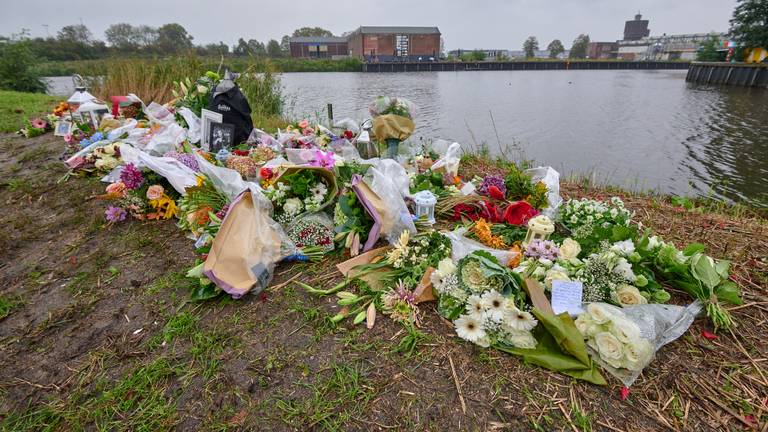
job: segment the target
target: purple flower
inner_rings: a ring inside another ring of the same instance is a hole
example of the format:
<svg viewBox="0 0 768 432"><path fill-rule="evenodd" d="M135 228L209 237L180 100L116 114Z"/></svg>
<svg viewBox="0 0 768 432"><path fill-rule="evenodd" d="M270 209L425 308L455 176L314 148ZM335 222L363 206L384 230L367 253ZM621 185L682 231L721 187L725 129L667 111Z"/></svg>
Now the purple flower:
<svg viewBox="0 0 768 432"><path fill-rule="evenodd" d="M127 163L123 168L120 175L120 180L125 184L127 189L132 190L138 189L143 185L144 179L141 171L132 163Z"/></svg>
<svg viewBox="0 0 768 432"><path fill-rule="evenodd" d="M483 180L481 184L478 189L478 194L486 196L490 196L489 191L490 186L496 186L502 194L506 195L507 190L505 185L504 180L501 176L495 175L487 175Z"/></svg>
<svg viewBox="0 0 768 432"><path fill-rule="evenodd" d="M114 223L126 220L127 213L123 208L114 206L109 206L105 212L105 216L106 220L110 223Z"/></svg>
<svg viewBox="0 0 768 432"><path fill-rule="evenodd" d="M315 153L315 159L309 164L312 166L317 166L322 167L327 169L331 169L335 166L335 161L333 152L324 152L318 149Z"/></svg>
<svg viewBox="0 0 768 432"><path fill-rule="evenodd" d="M164 157L169 157L173 158L177 160L194 171L199 173L199 166L197 160L193 154L185 153L181 153L174 151L170 151L165 154Z"/></svg>
<svg viewBox="0 0 768 432"><path fill-rule="evenodd" d="M554 242L550 240L545 240L535 239L528 244L524 252L525 256L536 259L538 258L542 258L550 260L555 260L559 254L559 250Z"/></svg>
<svg viewBox="0 0 768 432"><path fill-rule="evenodd" d="M225 219L224 218L227 214L229 210L230 205L228 204L226 204L222 209L217 212L216 213L217 218L218 218L221 220Z"/></svg>

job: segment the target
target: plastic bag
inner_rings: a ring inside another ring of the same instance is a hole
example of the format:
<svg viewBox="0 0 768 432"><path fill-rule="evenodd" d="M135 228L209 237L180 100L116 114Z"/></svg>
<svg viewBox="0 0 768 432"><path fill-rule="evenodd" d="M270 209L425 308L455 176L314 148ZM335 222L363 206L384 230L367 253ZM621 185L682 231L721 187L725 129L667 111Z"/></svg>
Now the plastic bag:
<svg viewBox="0 0 768 432"><path fill-rule="evenodd" d="M360 127L358 123L352 118L347 117L342 119L335 122L333 126L336 128L353 131L352 132L357 135L360 131Z"/></svg>
<svg viewBox="0 0 768 432"><path fill-rule="evenodd" d="M549 166L545 167L530 168L523 173L532 177L533 182L543 182L547 187L547 194L548 206L541 212L545 215L553 219L555 216L559 207L563 201L559 193L559 179L560 175L556 170Z"/></svg>
<svg viewBox="0 0 768 432"><path fill-rule="evenodd" d="M277 152L282 151L282 147L280 143L273 137L269 134L255 127L251 132L246 142L251 145L261 145L266 146Z"/></svg>
<svg viewBox="0 0 768 432"><path fill-rule="evenodd" d="M170 157L163 157L153 156L128 144L121 144L120 149L121 157L125 164L132 163L138 167L145 167L166 178L176 191L183 195L185 194L185 189L196 185L196 173L191 169L178 160ZM112 178L116 170L119 179L119 171L117 169L110 174L109 178Z"/></svg>
<svg viewBox="0 0 768 432"><path fill-rule="evenodd" d="M175 118L173 113L166 107L155 102L151 102L148 106L144 107L144 112L148 119L153 122L164 124L169 124L175 122Z"/></svg>
<svg viewBox="0 0 768 432"><path fill-rule="evenodd" d="M409 197L410 195L409 179L404 167L402 165L391 159L380 159L372 166L376 169L385 177L390 180L394 187L399 193L402 198Z"/></svg>
<svg viewBox="0 0 768 432"><path fill-rule="evenodd" d="M653 359L657 351L663 346L679 337L685 332L702 309L702 304L698 300L686 307L662 304L649 304L630 306L622 308L604 303L591 303L586 306L575 322L577 328L585 339L591 355L604 369L619 379L627 388L635 381L642 371Z"/></svg>
<svg viewBox="0 0 768 432"><path fill-rule="evenodd" d="M441 169L452 176L457 176L462 149L459 143L453 142L447 149L444 155L433 164L431 168L434 171Z"/></svg>
<svg viewBox="0 0 768 432"><path fill-rule="evenodd" d="M404 200L403 193L395 181L397 179L390 176L395 167L388 164L381 165L382 160L378 166L386 169L386 172L376 167L369 168L366 174L366 183L370 188L382 201L386 206L380 209L380 216L387 221L382 224L382 233L386 239L391 244L395 244L403 231L409 231L413 236L417 232L411 215ZM396 164L396 162L390 160L389 162ZM403 176L407 181L407 177ZM402 167L399 168L404 171Z"/></svg>
<svg viewBox="0 0 768 432"><path fill-rule="evenodd" d="M143 150L153 155L161 156L168 152L173 150L182 142L186 139L186 130L176 123L174 122L166 124L149 136L149 140L144 147Z"/></svg>
<svg viewBox="0 0 768 432"><path fill-rule="evenodd" d="M114 141L118 139L123 135L130 132L131 130L135 129L138 123L136 119L128 119L123 125L108 132L107 137L110 141Z"/></svg>
<svg viewBox="0 0 768 432"><path fill-rule="evenodd" d="M400 97L378 96L369 107L369 113L374 117L391 114L404 117L413 120L416 116L417 106L410 101L404 98Z"/></svg>
<svg viewBox="0 0 768 432"><path fill-rule="evenodd" d="M488 252L496 258L504 265L517 256L520 253L509 250L494 249L486 246L481 243L464 236L468 230L466 227L460 227L444 235L451 240L452 248L452 260L456 262L473 252L480 250Z"/></svg>
<svg viewBox="0 0 768 432"><path fill-rule="evenodd" d="M183 107L178 110L178 112L184 119L187 124L187 137L190 143L197 143L200 141L202 132L201 131L201 121L199 117L187 107Z"/></svg>

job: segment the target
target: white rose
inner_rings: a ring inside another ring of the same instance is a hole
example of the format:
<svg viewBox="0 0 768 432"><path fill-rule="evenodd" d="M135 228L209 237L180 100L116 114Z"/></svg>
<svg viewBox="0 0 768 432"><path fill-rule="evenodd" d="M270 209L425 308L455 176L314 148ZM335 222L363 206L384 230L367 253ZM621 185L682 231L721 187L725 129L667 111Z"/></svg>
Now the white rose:
<svg viewBox="0 0 768 432"><path fill-rule="evenodd" d="M647 304L647 299L641 295L640 291L635 287L631 285L625 284L620 284L616 290L616 294L619 304L623 306L645 304Z"/></svg>
<svg viewBox="0 0 768 432"><path fill-rule="evenodd" d="M597 324L603 324L609 321L613 315L604 304L596 303L591 303L586 306L586 311L591 317L593 322Z"/></svg>
<svg viewBox="0 0 768 432"><path fill-rule="evenodd" d="M548 289L552 289L552 282L556 280L569 281L571 280L566 272L554 269L550 269L550 270L546 272L545 280L545 284Z"/></svg>
<svg viewBox="0 0 768 432"><path fill-rule="evenodd" d="M287 214L292 215L296 215L301 211L302 207L302 203L300 199L296 198L291 198L286 200L285 204L283 205L283 209Z"/></svg>
<svg viewBox="0 0 768 432"><path fill-rule="evenodd" d="M536 339L532 336L531 332L525 331L515 331L509 333L505 339L509 343L514 346L518 348L525 349L532 349L536 347L537 343Z"/></svg>
<svg viewBox="0 0 768 432"><path fill-rule="evenodd" d="M559 249L559 256L564 259L569 260L573 258L576 258L581 251L581 247L578 242L570 238L566 238L562 243Z"/></svg>
<svg viewBox="0 0 768 432"><path fill-rule="evenodd" d="M645 365L649 363L653 355L653 349L650 343L646 339L641 339L633 343L627 344L624 348L624 363L626 368L635 371L640 371Z"/></svg>
<svg viewBox="0 0 768 432"><path fill-rule="evenodd" d="M633 282L636 280L636 275L633 273L631 264L625 259L621 258L618 263L613 269L613 273L617 274L621 276L628 281Z"/></svg>
<svg viewBox="0 0 768 432"><path fill-rule="evenodd" d="M626 256L634 252L635 248L634 244L631 239L615 243L611 246L611 250L620 254Z"/></svg>
<svg viewBox="0 0 768 432"><path fill-rule="evenodd" d="M610 325L610 332L620 341L624 343L633 343L641 339L639 327L633 322L624 318L615 318Z"/></svg>
<svg viewBox="0 0 768 432"><path fill-rule="evenodd" d="M623 349L622 344L613 334L606 332L597 333L594 338L597 349L602 359L606 360L610 365L610 361L620 361L623 356Z"/></svg>
<svg viewBox="0 0 768 432"><path fill-rule="evenodd" d="M583 313L578 316L574 323L576 327L580 334L586 338L588 335L588 330L589 326L593 323L591 318L589 314Z"/></svg>

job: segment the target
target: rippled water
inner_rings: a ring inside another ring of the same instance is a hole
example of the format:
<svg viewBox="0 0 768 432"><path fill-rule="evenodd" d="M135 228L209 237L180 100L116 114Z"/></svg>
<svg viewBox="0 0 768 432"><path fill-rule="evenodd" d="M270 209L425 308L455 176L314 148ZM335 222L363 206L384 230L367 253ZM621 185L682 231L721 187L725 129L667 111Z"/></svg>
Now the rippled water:
<svg viewBox="0 0 768 432"><path fill-rule="evenodd" d="M391 74L359 73L291 73L282 75L290 114L294 116L325 117L325 105L332 102L336 119L348 116L359 119L365 116L367 106L376 95L399 95L410 99L419 107L415 136L425 138L441 138L460 142L468 149L485 144L492 153L518 158L520 148L526 157L542 164L552 165L563 173L593 174L598 180L629 188L650 189L681 195L702 195L749 201L754 204L768 206L768 89L704 86L685 83L685 71L478 71L474 72L395 73Z"/></svg>

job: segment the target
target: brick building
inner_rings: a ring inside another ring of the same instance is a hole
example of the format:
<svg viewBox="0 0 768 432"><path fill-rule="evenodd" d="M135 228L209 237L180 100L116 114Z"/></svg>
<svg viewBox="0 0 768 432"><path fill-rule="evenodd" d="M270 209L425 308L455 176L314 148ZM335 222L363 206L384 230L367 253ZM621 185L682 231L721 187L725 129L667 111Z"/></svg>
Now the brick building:
<svg viewBox="0 0 768 432"><path fill-rule="evenodd" d="M343 37L291 37L289 40L290 56L296 58L331 58L345 56L349 55L347 38Z"/></svg>
<svg viewBox="0 0 768 432"><path fill-rule="evenodd" d="M618 43L616 42L591 42L588 44L587 55L589 59L612 59L617 57Z"/></svg>
<svg viewBox="0 0 768 432"><path fill-rule="evenodd" d="M438 60L441 52L440 41L441 35L438 27L379 27L363 26L354 31L347 38L350 55L368 61L423 61Z"/></svg>

